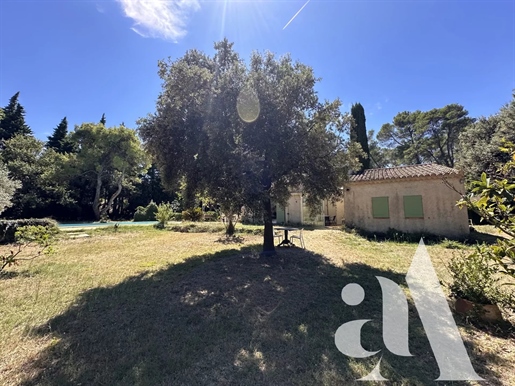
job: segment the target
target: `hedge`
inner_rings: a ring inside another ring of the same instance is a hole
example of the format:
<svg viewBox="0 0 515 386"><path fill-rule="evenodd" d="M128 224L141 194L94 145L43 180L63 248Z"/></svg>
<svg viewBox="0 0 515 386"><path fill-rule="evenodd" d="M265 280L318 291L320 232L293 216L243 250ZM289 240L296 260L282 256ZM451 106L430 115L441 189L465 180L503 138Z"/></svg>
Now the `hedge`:
<svg viewBox="0 0 515 386"><path fill-rule="evenodd" d="M58 231L58 225L56 221L52 219L48 218L42 218L40 219L37 218L33 219L27 219L5 220L0 220L0 243L3 244L11 243L15 242L15 233L19 227L28 226L43 226L49 228L55 228L56 231Z"/></svg>
<svg viewBox="0 0 515 386"><path fill-rule="evenodd" d="M158 206L152 201L145 207L141 206L137 207L133 220L136 222L141 221L154 221L156 220L155 215L157 212Z"/></svg>

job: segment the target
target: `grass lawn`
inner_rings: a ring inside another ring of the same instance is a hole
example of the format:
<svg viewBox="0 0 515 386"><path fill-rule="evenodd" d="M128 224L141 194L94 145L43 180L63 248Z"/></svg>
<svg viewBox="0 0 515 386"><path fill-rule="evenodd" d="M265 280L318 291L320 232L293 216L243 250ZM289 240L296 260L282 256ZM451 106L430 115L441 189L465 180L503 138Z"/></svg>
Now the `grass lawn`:
<svg viewBox="0 0 515 386"><path fill-rule="evenodd" d="M381 373L398 385L431 385L440 373L416 310L410 300L410 357L397 357L385 350L382 338L380 286L374 276L388 277L407 288L404 278L418 244L372 241L334 229L304 231L307 249L279 249L275 258L259 258L262 236L253 234L257 228L249 228L238 243L222 242L220 233L184 233L156 230L151 227L128 227L115 232L111 229L91 231L89 238L64 239L59 242L57 254L22 263L0 278L0 385L333 385L364 384L355 380L369 373L382 355ZM515 385L515 341L511 322L497 327L479 328L463 318L455 316L475 370L492 385ZM366 359L347 358L336 349L333 335L341 324L356 319L373 319L362 330L362 346L370 351L382 350L380 354ZM448 281L449 275L444 265L456 253L466 253L468 249L447 249L441 244L433 244L427 248L441 280ZM351 282L358 282L366 291L365 301L357 307L347 306L340 297L342 287Z"/></svg>

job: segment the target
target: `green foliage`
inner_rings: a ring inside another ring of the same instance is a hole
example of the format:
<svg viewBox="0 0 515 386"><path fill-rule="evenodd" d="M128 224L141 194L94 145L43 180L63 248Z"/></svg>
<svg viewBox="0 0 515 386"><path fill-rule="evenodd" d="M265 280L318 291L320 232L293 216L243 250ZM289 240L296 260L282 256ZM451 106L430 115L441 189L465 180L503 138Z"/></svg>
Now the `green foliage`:
<svg viewBox="0 0 515 386"><path fill-rule="evenodd" d="M485 172L490 176L495 175L500 164L504 164L510 160L510 154L501 150L504 141L515 142L515 93L510 103L502 107L498 113L488 117L481 117L473 124L468 127L460 136L460 142L463 146L459 146L459 166L464 172L468 180L479 180L481 177L481 173Z"/></svg>
<svg viewBox="0 0 515 386"><path fill-rule="evenodd" d="M458 204L474 211L485 221L512 237L508 239L498 239L494 245L482 245L477 252L493 263L501 273L515 279L515 156L515 144L506 141L500 151L507 155L508 160L505 164L499 165L496 172L489 177L484 171L481 175L481 179L472 181L470 185L470 193L462 197Z"/></svg>
<svg viewBox="0 0 515 386"><path fill-rule="evenodd" d="M69 153L75 151L74 146L68 133L68 126L67 119L65 116L54 130L53 135L49 136L46 145L46 147L54 150L59 153Z"/></svg>
<svg viewBox="0 0 515 386"><path fill-rule="evenodd" d="M363 107L360 103L352 104L351 111L351 115L353 119L353 122L351 126L350 135L351 142L358 143L361 147L361 149L364 154L359 156L359 160L361 164L361 167L359 171L362 171L370 168L371 162L370 155L370 151L368 143L368 139L366 127L366 123L365 112Z"/></svg>
<svg viewBox="0 0 515 386"><path fill-rule="evenodd" d="M370 162L372 168L380 168L389 167L391 164L391 154L392 150L387 148L381 147L378 141L375 137L375 133L373 129L368 132L368 139Z"/></svg>
<svg viewBox="0 0 515 386"><path fill-rule="evenodd" d="M455 152L458 146L459 136L473 120L468 117L468 111L458 104L451 104L444 107L423 112L419 110L412 112L406 111L399 113L393 118L393 122L383 125L377 136L379 143L391 150L390 155L394 164L410 164L433 163L454 167L455 163Z"/></svg>
<svg viewBox="0 0 515 386"><path fill-rule="evenodd" d="M72 155L72 170L74 175L82 175L94 189L94 196L91 204L96 220L109 213L115 200L120 194L124 188L130 188L147 169L147 156L143 150L135 131L123 126L107 128L102 124L85 123L75 128L70 137L77 147L77 153Z"/></svg>
<svg viewBox="0 0 515 386"><path fill-rule="evenodd" d="M318 80L309 66L293 61L289 56L277 57L271 53L254 53L247 65L233 49L233 44L225 40L215 44L215 56L211 57L196 50L191 50L175 61L160 61L159 74L163 81L163 88L158 98L156 112L138 122L140 134L147 148L158 164L164 184L175 191L182 183L184 207L193 207L196 194L207 196L220 205L221 211L227 215L238 214L243 206L263 215L265 224L264 251L274 253L273 239L271 201L283 203L289 198L289 188L302 185L314 208L322 198L342 196L341 188L355 159L347 153L348 142L345 135L350 125L350 117L341 114L339 99L332 102L320 102L314 87Z"/></svg>
<svg viewBox="0 0 515 386"><path fill-rule="evenodd" d="M11 243L16 242L16 233L20 228L29 226L39 226L47 228L49 232L53 234L57 233L59 229L55 220L46 218L39 219L35 218L36 219L28 219L6 220L0 220L0 244Z"/></svg>
<svg viewBox="0 0 515 386"><path fill-rule="evenodd" d="M32 131L26 123L25 120L25 110L18 100L19 96L19 91L11 97L7 106L3 108L2 115L0 122L0 140L8 140L16 135L31 135Z"/></svg>
<svg viewBox="0 0 515 386"><path fill-rule="evenodd" d="M9 173L6 167L0 159L0 213L4 212L4 209L12 205L12 198L16 189L20 188L21 184L19 181L11 179L9 176Z"/></svg>
<svg viewBox="0 0 515 386"><path fill-rule="evenodd" d="M151 201L146 207L140 206L136 209L136 211L134 215L134 220L135 222L140 221L152 221L156 220L156 215L158 211L158 206L155 202Z"/></svg>
<svg viewBox="0 0 515 386"><path fill-rule="evenodd" d="M155 202L151 201L147 206L145 209L146 216L150 219L149 221L155 220L156 218L156 214L158 211L158 206Z"/></svg>
<svg viewBox="0 0 515 386"><path fill-rule="evenodd" d="M160 223L158 224L162 229L171 218L173 213L172 208L170 203L163 203L159 205L158 204L157 211L155 214L155 219Z"/></svg>
<svg viewBox="0 0 515 386"><path fill-rule="evenodd" d="M169 227L170 231L184 233L218 233L223 231L224 229L223 225L219 224L215 224L193 223L185 223L178 225L173 225Z"/></svg>
<svg viewBox="0 0 515 386"><path fill-rule="evenodd" d="M201 209L202 208L191 208L184 210L182 213L182 220L185 221L190 221L197 222L202 220L203 218L203 213Z"/></svg>
<svg viewBox="0 0 515 386"><path fill-rule="evenodd" d="M58 231L55 227L48 227L40 225L27 225L25 226L18 227L15 233L15 245L8 251L4 251L0 252L0 273L4 268L19 264L20 261L27 260L31 260L43 254L48 254L54 252L52 247L55 241L55 237ZM36 250L27 247L37 246Z"/></svg>
<svg viewBox="0 0 515 386"><path fill-rule="evenodd" d="M70 158L64 154L60 154L51 149L46 149L43 142L29 135L17 135L4 142L1 156L12 178L21 182L22 186L15 193L12 200L13 206L5 211L5 216L21 218L31 216L41 217L55 215L74 204L68 183L68 179L65 172Z"/></svg>
<svg viewBox="0 0 515 386"><path fill-rule="evenodd" d="M465 247L464 243L454 240L450 240L446 238L440 243L440 246L449 249L464 249Z"/></svg>
<svg viewBox="0 0 515 386"><path fill-rule="evenodd" d="M343 231L348 233L361 236L374 241L389 241L399 243L419 243L422 237L424 241L427 244L441 241L441 237L436 235L423 232L406 232L398 230L394 228L390 228L385 232L372 232L351 226L345 225L342 228Z"/></svg>
<svg viewBox="0 0 515 386"><path fill-rule="evenodd" d="M480 304L496 304L506 306L512 305L512 299L510 293L501 289L501 283L496 266L491 264L489 259L482 253L481 247L477 247L476 251L467 257L461 254L452 259L448 267L452 276L452 282L450 285L450 290L453 296L465 299Z"/></svg>
<svg viewBox="0 0 515 386"><path fill-rule="evenodd" d="M151 200L157 203L170 202L173 207L175 212L178 212L180 208L180 204L176 199L176 194L165 191L161 181L160 173L156 165L152 164L146 172L139 177L140 181L133 184L133 189L127 190L128 205L126 209L128 213L134 213L137 207L147 205Z"/></svg>
<svg viewBox="0 0 515 386"><path fill-rule="evenodd" d="M150 221L152 220L148 220L146 213L144 211L140 211L136 210L135 214L134 212L133 221L136 222L146 221Z"/></svg>
<svg viewBox="0 0 515 386"><path fill-rule="evenodd" d="M171 217L170 220L173 221L182 221L182 212L173 212Z"/></svg>
<svg viewBox="0 0 515 386"><path fill-rule="evenodd" d="M218 221L220 220L220 216L218 212L214 211L206 211L204 214L204 221Z"/></svg>

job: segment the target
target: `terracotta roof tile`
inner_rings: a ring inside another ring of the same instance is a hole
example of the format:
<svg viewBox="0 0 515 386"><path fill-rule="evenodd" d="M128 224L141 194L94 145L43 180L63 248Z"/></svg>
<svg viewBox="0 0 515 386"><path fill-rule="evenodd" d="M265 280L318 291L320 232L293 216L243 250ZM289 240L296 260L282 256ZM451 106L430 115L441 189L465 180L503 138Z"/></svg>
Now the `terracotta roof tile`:
<svg viewBox="0 0 515 386"><path fill-rule="evenodd" d="M461 173L456 169L450 168L442 165L432 164L421 164L417 165L412 165L388 168L370 169L366 170L363 172L350 176L350 181L353 182L376 181L383 180L404 179L411 178L452 175L458 175Z"/></svg>

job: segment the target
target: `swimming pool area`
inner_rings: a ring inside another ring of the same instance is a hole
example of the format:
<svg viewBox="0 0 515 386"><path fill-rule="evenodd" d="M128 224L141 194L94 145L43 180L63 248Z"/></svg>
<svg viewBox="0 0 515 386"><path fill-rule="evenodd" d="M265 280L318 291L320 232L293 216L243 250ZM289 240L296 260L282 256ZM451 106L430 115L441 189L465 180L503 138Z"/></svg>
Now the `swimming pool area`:
<svg viewBox="0 0 515 386"><path fill-rule="evenodd" d="M121 221L119 222L113 221L105 223L96 222L82 223L58 223L59 228L81 228L102 227L113 226L116 224L122 226L129 225L127 226L136 225L153 225L159 223L156 221L142 221L138 222L128 221Z"/></svg>

